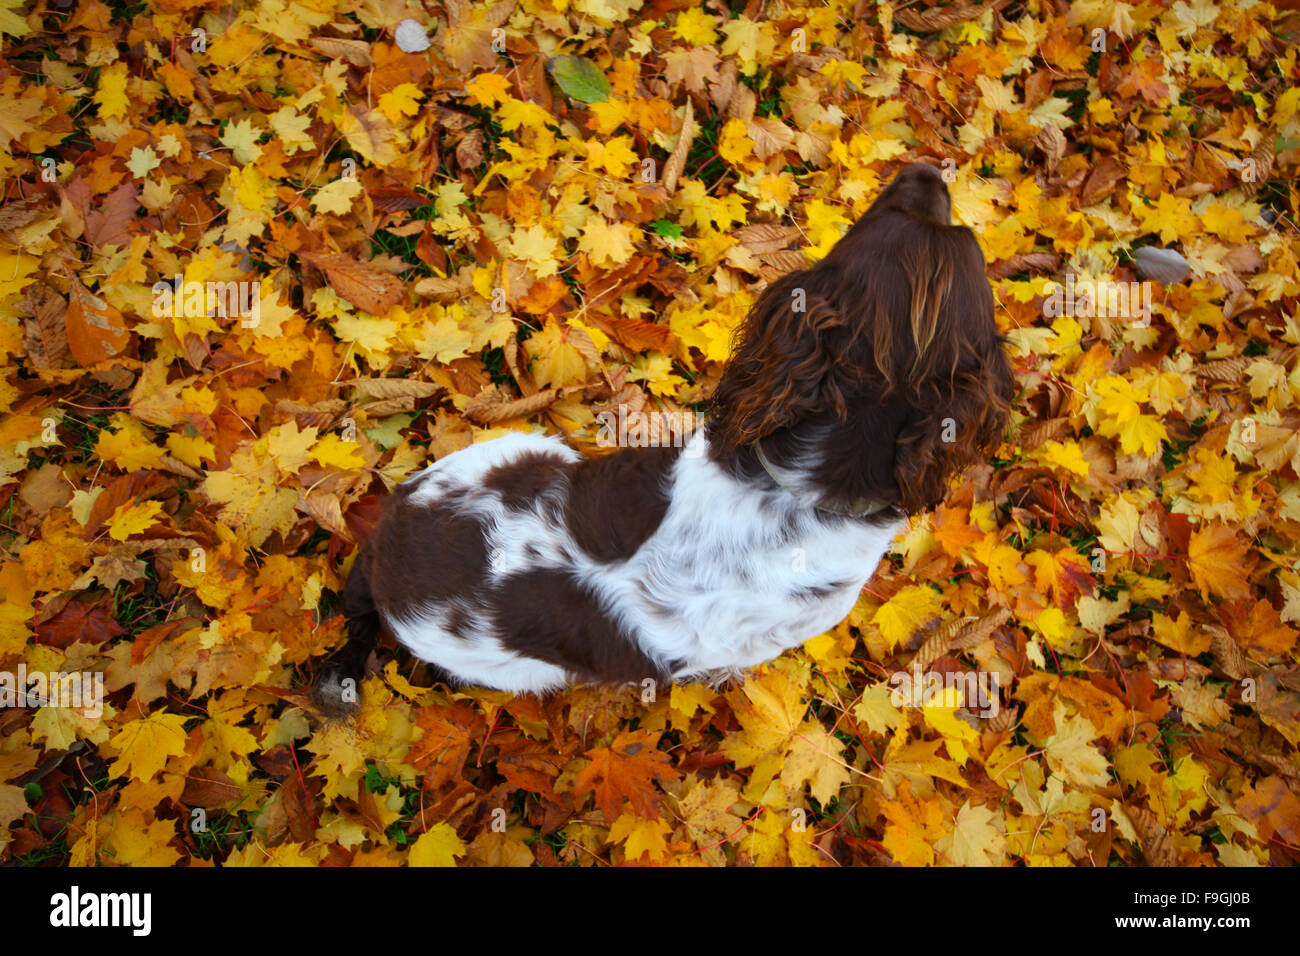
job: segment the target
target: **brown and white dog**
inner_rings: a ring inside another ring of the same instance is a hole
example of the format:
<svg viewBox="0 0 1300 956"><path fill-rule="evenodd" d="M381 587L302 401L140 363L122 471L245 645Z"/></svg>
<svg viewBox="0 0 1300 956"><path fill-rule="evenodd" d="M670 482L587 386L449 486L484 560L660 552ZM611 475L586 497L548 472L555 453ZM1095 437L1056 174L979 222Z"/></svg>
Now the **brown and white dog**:
<svg viewBox="0 0 1300 956"><path fill-rule="evenodd" d="M455 682L517 692L545 692L575 682L665 682L743 672L834 626L846 616L907 516L939 503L953 474L986 455L1002 437L1013 387L978 243L969 228L952 225L949 193L937 168L918 163L904 168L823 261L768 285L745 322L735 354L715 391L712 414L684 448L628 448L588 460L555 437L516 433L450 454L399 485L355 563L344 592L350 642L323 675L317 692L330 694L343 676L358 678L381 624L416 656L437 665Z"/></svg>

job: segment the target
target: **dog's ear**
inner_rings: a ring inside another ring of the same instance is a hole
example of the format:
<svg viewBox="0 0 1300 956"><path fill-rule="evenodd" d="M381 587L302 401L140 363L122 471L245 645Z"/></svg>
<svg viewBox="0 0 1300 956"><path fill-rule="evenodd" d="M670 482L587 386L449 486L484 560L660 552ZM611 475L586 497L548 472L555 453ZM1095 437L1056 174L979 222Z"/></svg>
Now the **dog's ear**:
<svg viewBox="0 0 1300 956"><path fill-rule="evenodd" d="M852 333L845 315L825 297L811 269L785 275L767 287L751 310L740 332L732 358L715 392L712 439L717 447L732 449L752 443L819 412L833 412L842 420L847 414L847 393L852 375L843 350Z"/></svg>
<svg viewBox="0 0 1300 956"><path fill-rule="evenodd" d="M923 245L925 252L915 260L906 260L912 290L912 307L908 322L909 341L890 358L889 367L894 374L904 373L900 385L914 413L896 440L895 479L908 512L934 507L943 498L951 475L984 458L1001 440L1014 390L1014 379L993 315L994 303L977 240L967 229L955 229L932 235ZM895 328L895 339L903 331Z"/></svg>

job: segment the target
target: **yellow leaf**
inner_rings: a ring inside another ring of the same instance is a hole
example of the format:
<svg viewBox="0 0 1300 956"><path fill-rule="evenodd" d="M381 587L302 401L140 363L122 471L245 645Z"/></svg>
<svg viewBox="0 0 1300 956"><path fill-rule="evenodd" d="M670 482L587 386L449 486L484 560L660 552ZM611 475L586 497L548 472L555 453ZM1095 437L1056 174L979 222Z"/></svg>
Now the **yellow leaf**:
<svg viewBox="0 0 1300 956"><path fill-rule="evenodd" d="M118 541L124 541L131 536L153 526L162 510L162 503L158 501L145 501L119 505L107 522L107 527L110 537Z"/></svg>
<svg viewBox="0 0 1300 956"><path fill-rule="evenodd" d="M605 143L594 139L587 142L587 154L586 163L592 170L600 170L617 179L625 179L630 171L639 161L637 154L630 148L631 138L626 136L620 136Z"/></svg>
<svg viewBox="0 0 1300 956"><path fill-rule="evenodd" d="M888 734L902 724L906 718L894 704L890 689L884 685L875 685L865 689L861 697L854 707L853 712L855 719L865 722L871 733Z"/></svg>
<svg viewBox="0 0 1300 956"><path fill-rule="evenodd" d="M1071 472L1082 477L1087 477L1089 470L1089 465L1083 456L1081 447L1076 441L1059 442L1054 441L1046 443L1035 455L1046 464L1055 466Z"/></svg>
<svg viewBox="0 0 1300 956"><path fill-rule="evenodd" d="M506 245L506 252L510 257L527 263L538 278L546 278L558 272L557 257L561 251L555 238L546 232L545 227L536 223L524 229L516 229Z"/></svg>
<svg viewBox="0 0 1300 956"><path fill-rule="evenodd" d="M332 181L316 192L311 201L312 205L320 212L342 215L351 212L354 199L363 192L360 180L353 178L340 178Z"/></svg>
<svg viewBox="0 0 1300 956"><path fill-rule="evenodd" d="M104 845L105 854L116 864L122 866L164 867L173 865L181 860L181 853L168 843L176 836L176 823L171 820L158 820L148 821L142 811L134 807L126 810L116 819Z"/></svg>
<svg viewBox="0 0 1300 956"><path fill-rule="evenodd" d="M693 46L709 45L717 42L716 18L701 7L691 7L678 14L672 31L676 36Z"/></svg>
<svg viewBox="0 0 1300 956"><path fill-rule="evenodd" d="M124 418L122 429L116 432L102 431L95 444L95 453L97 457L110 462L127 472L163 467L164 451L157 446L152 444L143 427L134 419Z"/></svg>
<svg viewBox="0 0 1300 956"><path fill-rule="evenodd" d="M220 138L221 142L230 148L234 159L242 165L256 161L262 154L263 148L256 142L263 131L253 127L251 119L245 119L238 122L229 123Z"/></svg>
<svg viewBox="0 0 1300 956"><path fill-rule="evenodd" d="M242 449L232 456L230 469L223 471L208 471L203 484L204 493L212 500L222 504L220 516L226 526L236 531L252 546L258 547L275 531L286 532L292 528L298 517L295 507L299 492L275 486L278 475L274 462L269 459L258 459L250 450Z"/></svg>
<svg viewBox="0 0 1300 956"><path fill-rule="evenodd" d="M125 118L129 102L126 92L127 78L127 65L125 61L119 61L101 69L97 90L93 101L99 105L99 115L104 118Z"/></svg>
<svg viewBox="0 0 1300 956"><path fill-rule="evenodd" d="M1233 599L1246 599L1252 597L1248 578L1257 560L1234 528L1221 524L1211 524L1192 533L1188 546L1188 568L1203 597L1214 596Z"/></svg>
<svg viewBox="0 0 1300 956"><path fill-rule="evenodd" d="M579 251L586 253L593 264L603 268L611 268L627 262L636 251L634 242L642 238L640 229L633 224L622 222L610 225L602 215L592 215L588 219L578 246Z"/></svg>
<svg viewBox="0 0 1300 956"><path fill-rule="evenodd" d="M1092 723L1082 716L1066 717L1064 704L1059 699L1055 703L1054 714L1057 731L1043 742L1048 766L1068 782L1076 786L1093 789L1105 787L1109 781L1107 760L1091 743L1098 735Z"/></svg>
<svg viewBox="0 0 1300 956"><path fill-rule="evenodd" d="M135 178L144 178L151 171L159 166L161 162L151 146L143 149L137 147L132 149L130 160L125 164Z"/></svg>
<svg viewBox="0 0 1300 956"><path fill-rule="evenodd" d="M503 73L490 73L484 72L477 75L465 84L466 91L470 98L479 106L490 107L513 99L510 93L510 79Z"/></svg>
<svg viewBox="0 0 1300 956"><path fill-rule="evenodd" d="M331 432L322 437L312 449L311 457L324 466L342 469L351 469L364 467L366 463L361 447L355 442L345 442L338 435Z"/></svg>
<svg viewBox="0 0 1300 956"><path fill-rule="evenodd" d="M184 756L187 736L184 727L185 718L177 713L157 712L144 718L127 722L113 735L109 743L119 754L109 768L110 776L129 776L139 780L150 780L164 767L169 756Z"/></svg>
<svg viewBox="0 0 1300 956"><path fill-rule="evenodd" d="M792 736L788 753L782 765L781 782L789 789L800 789L806 782L813 797L824 807L850 780L850 772L842 758L843 743L827 731L819 722L810 720L797 727Z"/></svg>
<svg viewBox="0 0 1300 956"><path fill-rule="evenodd" d="M941 606L939 594L928 586L910 585L897 592L877 610L873 622L887 642L890 650L904 644L916 630L923 626L938 614Z"/></svg>
<svg viewBox="0 0 1300 956"><path fill-rule="evenodd" d="M31 28L25 19L13 11L25 6L25 0L0 0L0 35L7 34L16 37L23 37L31 34Z"/></svg>
<svg viewBox="0 0 1300 956"><path fill-rule="evenodd" d="M957 687L946 687L935 700L927 699L923 701L922 712L926 723L941 734L944 738L946 749L959 766L964 766L969 756L966 745L978 743L979 736L973 727L956 715L956 708L962 704L961 693Z"/></svg>
<svg viewBox="0 0 1300 956"><path fill-rule="evenodd" d="M943 855L949 863L960 866L996 866L1005 863L1007 854L1005 831L1005 820L1001 812L995 813L984 806L973 805L968 801L959 809L951 830L935 842L935 850Z"/></svg>
<svg viewBox="0 0 1300 956"><path fill-rule="evenodd" d="M167 436L166 442L167 448L175 458L196 469L202 468L202 460L205 458L211 461L215 460L216 454L215 447L211 441L198 435L189 436L178 433L172 433Z"/></svg>
<svg viewBox="0 0 1300 956"><path fill-rule="evenodd" d="M300 430L296 421L291 419L289 421L272 429L268 436L267 443L268 452L275 461L279 470L285 473L295 473L311 458L310 451L316 444L318 431L314 425Z"/></svg>
<svg viewBox="0 0 1300 956"><path fill-rule="evenodd" d="M419 102L423 95L422 91L415 85L409 82L400 84L392 90L380 95L378 109L393 123L399 123L403 117L415 116L419 110Z"/></svg>
<svg viewBox="0 0 1300 956"><path fill-rule="evenodd" d="M623 843L628 860L637 860L647 855L651 863L663 861L667 855L667 846L665 838L671 834L672 828L661 818L645 819L634 814L626 813L618 817L610 828L610 839Z"/></svg>
<svg viewBox="0 0 1300 956"><path fill-rule="evenodd" d="M531 336L525 343L526 352L533 360L529 368L539 384L545 386L562 386L578 384L587 381L588 373L586 361L581 352L566 340L565 329L555 322L548 321L541 331Z"/></svg>
<svg viewBox="0 0 1300 956"><path fill-rule="evenodd" d="M408 858L408 866L433 867L455 867L455 857L465 856L466 848L453 827L446 823L439 823L420 836L411 847Z"/></svg>

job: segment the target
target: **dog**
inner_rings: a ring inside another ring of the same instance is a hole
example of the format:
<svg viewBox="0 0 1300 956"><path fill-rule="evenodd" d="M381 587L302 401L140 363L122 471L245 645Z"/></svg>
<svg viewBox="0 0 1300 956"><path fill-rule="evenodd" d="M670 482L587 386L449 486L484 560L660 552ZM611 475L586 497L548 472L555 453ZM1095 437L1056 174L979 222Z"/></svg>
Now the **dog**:
<svg viewBox="0 0 1300 956"><path fill-rule="evenodd" d="M940 503L953 476L997 447L1005 428L1014 386L980 246L970 229L952 223L948 188L936 167L915 163L903 168L823 260L768 284L739 330L738 345L713 394L711 413L683 447L626 448L588 459L556 437L514 433L449 454L405 481L389 497L349 576L343 596L349 640L317 686L335 694L345 676L358 680L382 624L410 651L456 683L537 695L576 683L667 683L740 674L837 625L849 612L907 517Z"/></svg>

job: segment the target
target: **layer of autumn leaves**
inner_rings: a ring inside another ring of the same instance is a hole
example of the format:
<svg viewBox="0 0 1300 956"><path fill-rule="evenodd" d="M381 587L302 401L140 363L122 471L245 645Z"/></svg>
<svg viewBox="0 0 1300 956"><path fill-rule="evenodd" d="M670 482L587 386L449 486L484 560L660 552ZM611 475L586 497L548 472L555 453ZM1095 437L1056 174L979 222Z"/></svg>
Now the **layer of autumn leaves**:
<svg viewBox="0 0 1300 956"><path fill-rule="evenodd" d="M92 0L0 0L0 135L5 185L0 217L0 545L0 669L103 673L108 693L102 715L48 707L0 709L0 860L88 865L709 864L1283 864L1300 855L1298 471L1297 85L1295 4L1037 2L880 5L524 0L488 6L394 0L147 0L133 7ZM400 653L365 681L356 718L328 720L314 710L305 687L342 634L337 595L381 493L429 460L511 428L555 430L590 451L600 410L693 408L711 393L736 324L764 282L823 255L900 163L950 160L957 217L981 236L1021 388L1005 446L900 540L846 623L731 687L577 689L544 700L448 691ZM1156 287L1152 321L1043 316L1049 279L1133 279L1131 252L1143 244L1177 248L1192 267L1186 282ZM983 717L950 698L906 708L891 700L891 675L910 668L997 675L1001 709ZM199 310L154 314L153 283L256 282L261 305L255 325ZM406 54L392 40L405 18L428 30L430 48ZM547 69L578 63L583 93Z"/></svg>

